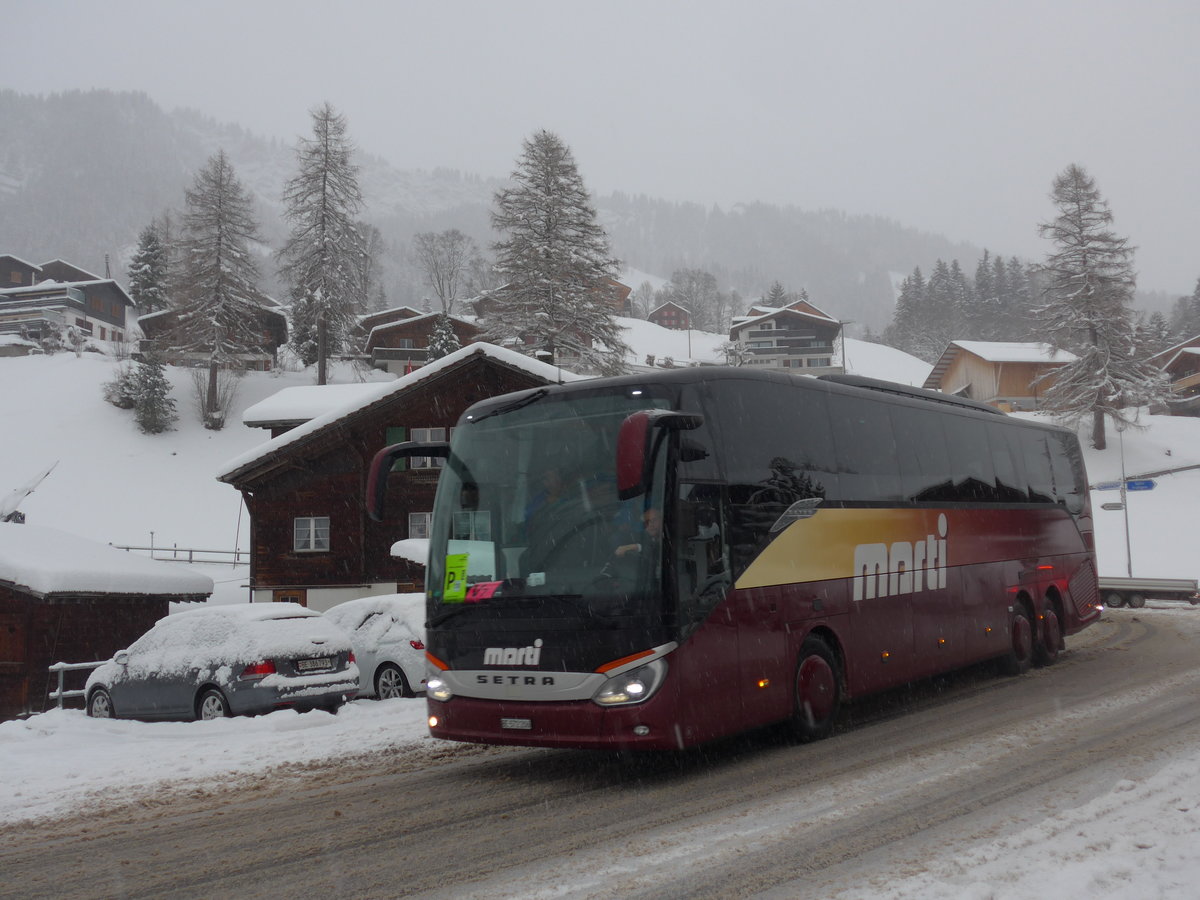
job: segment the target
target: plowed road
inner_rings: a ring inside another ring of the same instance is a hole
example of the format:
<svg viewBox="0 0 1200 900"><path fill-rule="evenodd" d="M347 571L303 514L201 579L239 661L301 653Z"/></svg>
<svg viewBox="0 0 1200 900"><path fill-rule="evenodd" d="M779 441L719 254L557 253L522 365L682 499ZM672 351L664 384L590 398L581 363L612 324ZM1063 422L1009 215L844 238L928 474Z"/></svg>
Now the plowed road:
<svg viewBox="0 0 1200 900"><path fill-rule="evenodd" d="M854 706L832 739L802 747L775 733L762 733L688 754L629 758L606 754L447 745L438 757L372 756L272 774L250 789L184 791L147 797L143 802L0 830L0 896L73 898L256 897L825 897L870 884L900 862L912 866L954 837L1005 833L1090 798L1120 777L1137 778L1141 767L1200 737L1200 663L1192 617L1115 611L1069 644L1057 665L1011 680L977 669Z"/></svg>

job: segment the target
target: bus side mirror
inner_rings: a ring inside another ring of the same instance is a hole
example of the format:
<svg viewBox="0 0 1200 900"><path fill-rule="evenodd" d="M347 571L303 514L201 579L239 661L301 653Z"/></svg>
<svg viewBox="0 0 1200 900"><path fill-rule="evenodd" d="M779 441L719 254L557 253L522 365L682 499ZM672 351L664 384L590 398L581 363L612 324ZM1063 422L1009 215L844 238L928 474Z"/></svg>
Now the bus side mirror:
<svg viewBox="0 0 1200 900"><path fill-rule="evenodd" d="M655 456L662 438L667 432L697 429L704 422L701 415L662 410L643 410L629 415L621 424L618 435L616 468L618 495L622 501L642 495L648 490Z"/></svg>
<svg viewBox="0 0 1200 900"><path fill-rule="evenodd" d="M387 479L396 460L413 456L430 457L447 457L449 453L449 442L405 442L386 447L377 452L373 458L369 468L366 492L367 513L373 521L382 521L386 503Z"/></svg>

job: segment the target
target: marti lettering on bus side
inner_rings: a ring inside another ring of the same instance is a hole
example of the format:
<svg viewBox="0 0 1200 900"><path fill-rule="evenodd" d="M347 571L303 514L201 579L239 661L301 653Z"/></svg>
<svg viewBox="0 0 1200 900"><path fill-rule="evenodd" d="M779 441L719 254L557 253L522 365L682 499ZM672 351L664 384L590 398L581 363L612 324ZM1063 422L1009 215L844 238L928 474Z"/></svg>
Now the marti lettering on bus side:
<svg viewBox="0 0 1200 900"><path fill-rule="evenodd" d="M853 601L880 598L924 590L937 590L946 588L947 531L948 527L945 514L938 514L937 535L930 534L913 542L896 541L889 546L884 543L858 544L854 549Z"/></svg>

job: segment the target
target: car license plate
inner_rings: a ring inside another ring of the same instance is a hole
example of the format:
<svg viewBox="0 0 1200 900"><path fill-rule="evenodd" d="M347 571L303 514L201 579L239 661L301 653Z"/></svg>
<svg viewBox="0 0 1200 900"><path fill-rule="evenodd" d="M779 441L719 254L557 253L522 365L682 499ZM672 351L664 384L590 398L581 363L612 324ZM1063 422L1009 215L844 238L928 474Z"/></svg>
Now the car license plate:
<svg viewBox="0 0 1200 900"><path fill-rule="evenodd" d="M330 658L312 658L298 660L297 665L298 670L302 672L327 669L332 668L334 661Z"/></svg>
<svg viewBox="0 0 1200 900"><path fill-rule="evenodd" d="M513 730L532 730L532 723L531 719L525 718L501 718L501 725L502 729Z"/></svg>

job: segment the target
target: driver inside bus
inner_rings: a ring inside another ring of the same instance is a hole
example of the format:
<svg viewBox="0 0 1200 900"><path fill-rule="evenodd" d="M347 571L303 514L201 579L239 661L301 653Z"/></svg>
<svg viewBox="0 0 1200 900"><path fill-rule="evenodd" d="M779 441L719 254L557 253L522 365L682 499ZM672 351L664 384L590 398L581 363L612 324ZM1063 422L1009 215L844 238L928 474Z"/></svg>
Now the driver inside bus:
<svg viewBox="0 0 1200 900"><path fill-rule="evenodd" d="M626 535L634 539L618 545L614 552L614 557L621 558L636 555L656 547L662 536L662 514L660 509L650 507L643 511L641 535L636 536Z"/></svg>

